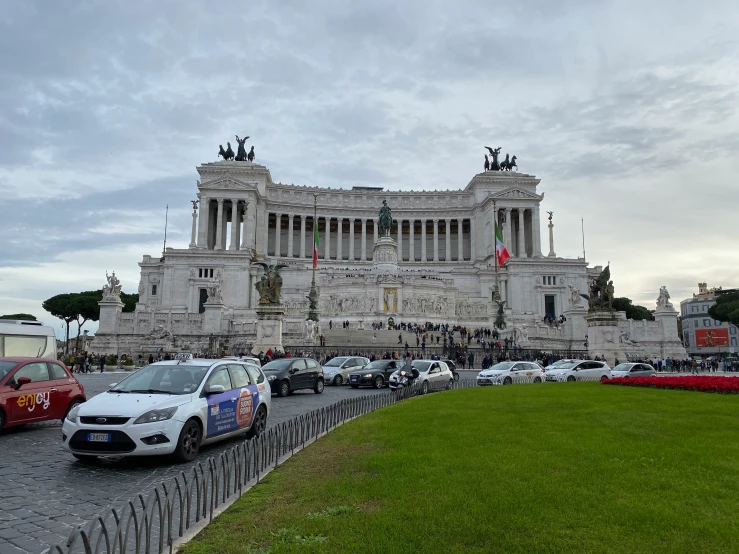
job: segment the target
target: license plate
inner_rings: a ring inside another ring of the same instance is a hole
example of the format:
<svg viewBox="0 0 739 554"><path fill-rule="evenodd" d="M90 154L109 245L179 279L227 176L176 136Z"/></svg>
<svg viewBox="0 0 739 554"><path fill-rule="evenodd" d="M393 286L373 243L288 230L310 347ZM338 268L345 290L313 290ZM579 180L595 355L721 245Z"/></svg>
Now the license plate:
<svg viewBox="0 0 739 554"><path fill-rule="evenodd" d="M88 433L87 438L88 442L110 442L110 433Z"/></svg>
<svg viewBox="0 0 739 554"><path fill-rule="evenodd" d="M480 382L483 383L490 383L490 380L488 379L480 379Z"/></svg>

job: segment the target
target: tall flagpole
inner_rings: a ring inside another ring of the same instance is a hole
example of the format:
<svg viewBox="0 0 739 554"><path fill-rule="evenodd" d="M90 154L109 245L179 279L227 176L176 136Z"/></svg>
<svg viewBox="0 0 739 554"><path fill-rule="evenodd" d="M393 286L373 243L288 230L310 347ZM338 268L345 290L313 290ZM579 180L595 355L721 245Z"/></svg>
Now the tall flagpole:
<svg viewBox="0 0 739 554"><path fill-rule="evenodd" d="M317 255L316 250L316 239L318 226L317 217L317 198L318 194L314 194L313 242L312 263L312 278L310 291L308 297L309 303L309 307L307 320L315 322L315 324L312 329L312 333L315 341L315 336L317 332L317 324L319 320L318 303L319 297L319 293L316 287L315 279Z"/></svg>
<svg viewBox="0 0 739 554"><path fill-rule="evenodd" d="M166 246L167 228L168 224L168 204L166 205L165 218L165 226L164 239L162 257L164 257L165 256Z"/></svg>

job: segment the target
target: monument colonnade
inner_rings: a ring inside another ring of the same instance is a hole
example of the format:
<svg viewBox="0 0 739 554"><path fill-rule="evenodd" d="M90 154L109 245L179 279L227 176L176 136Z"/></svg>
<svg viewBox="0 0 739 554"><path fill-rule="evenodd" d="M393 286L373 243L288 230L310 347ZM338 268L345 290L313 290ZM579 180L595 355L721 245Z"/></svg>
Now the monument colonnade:
<svg viewBox="0 0 739 554"><path fill-rule="evenodd" d="M267 256L310 259L312 255L312 242L314 219L311 206L306 206L305 213L285 213L267 209L260 210L261 222L257 226L257 210L251 201L218 195L201 198L199 214L193 210L190 248L237 251L255 249L259 253ZM437 262L470 261L493 254L495 246L493 217L491 211L468 217L433 217L397 215L391 234L398 244L400 260L404 262ZM319 258L325 260L368 261L372 259L372 248L378 237L376 218L347 215L319 215L317 219L320 239ZM513 258L541 257L541 242L539 204L523 207L502 207L497 210L498 220L504 243ZM257 240L258 226L262 232L261 240ZM490 218L488 226L483 218ZM227 236L230 222L230 240Z"/></svg>

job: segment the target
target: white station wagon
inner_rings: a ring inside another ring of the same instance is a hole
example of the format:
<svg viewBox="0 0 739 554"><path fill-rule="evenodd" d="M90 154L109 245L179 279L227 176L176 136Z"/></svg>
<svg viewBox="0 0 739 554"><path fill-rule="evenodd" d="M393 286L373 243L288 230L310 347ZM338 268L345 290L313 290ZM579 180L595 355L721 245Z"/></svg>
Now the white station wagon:
<svg viewBox="0 0 739 554"><path fill-rule="evenodd" d="M414 384L421 386L421 394L425 394L430 390L439 390L443 388L451 388L454 383L454 376L446 363L436 360L415 360L409 365L403 366L402 370L411 371L413 367L420 373ZM399 373L401 370L397 370L390 376L389 383L389 388L395 391L398 387L398 383Z"/></svg>
<svg viewBox="0 0 739 554"><path fill-rule="evenodd" d="M88 460L100 457L171 455L179 462L191 461L197 456L200 446L244 433L251 437L259 435L265 431L271 398L271 390L262 370L254 365L232 360L187 359L160 362L144 367L103 393L72 409L64 420L62 430L64 447L80 460Z"/></svg>
<svg viewBox="0 0 739 554"><path fill-rule="evenodd" d="M478 385L506 385L516 383L542 383L545 374L544 371L537 363L531 362L513 361L501 362L491 367L480 372L476 379Z"/></svg>
<svg viewBox="0 0 739 554"><path fill-rule="evenodd" d="M546 370L545 379L547 382L568 381L582 381L605 380L611 378L611 371L609 366L605 362L590 360L573 360L568 362L557 364L554 368Z"/></svg>

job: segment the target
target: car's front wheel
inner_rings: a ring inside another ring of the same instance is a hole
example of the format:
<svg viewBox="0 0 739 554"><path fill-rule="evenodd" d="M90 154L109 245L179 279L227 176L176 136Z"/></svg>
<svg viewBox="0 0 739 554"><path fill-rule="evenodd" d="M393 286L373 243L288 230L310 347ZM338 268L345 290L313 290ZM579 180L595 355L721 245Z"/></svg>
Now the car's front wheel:
<svg viewBox="0 0 739 554"><path fill-rule="evenodd" d="M607 382L609 378L607 377L609 376L603 375L600 380L602 382Z"/></svg>
<svg viewBox="0 0 739 554"><path fill-rule="evenodd" d="M333 385L338 386L342 385L343 383L343 378L341 375L337 375L333 380Z"/></svg>
<svg viewBox="0 0 739 554"><path fill-rule="evenodd" d="M512 380L511 377L505 377L504 381L503 382L504 385L508 385L512 384Z"/></svg>
<svg viewBox="0 0 739 554"><path fill-rule="evenodd" d="M577 380L576 379L574 376L571 375L567 377L567 381L569 382L573 382Z"/></svg>
<svg viewBox="0 0 739 554"><path fill-rule="evenodd" d="M534 379L534 383L541 383L542 381L541 377L535 377Z"/></svg>
<svg viewBox="0 0 739 554"><path fill-rule="evenodd" d="M446 390L451 390L454 385L454 380L452 379L450 380L449 380L448 384L446 388L448 389Z"/></svg>
<svg viewBox="0 0 739 554"><path fill-rule="evenodd" d="M384 381L383 376L379 375L375 378L374 383L374 388L379 389L381 389L384 385Z"/></svg>
<svg viewBox="0 0 739 554"><path fill-rule="evenodd" d="M290 391L290 386L289 381L285 380L283 380L279 385L277 394L281 397L284 397L288 395Z"/></svg>
<svg viewBox="0 0 739 554"><path fill-rule="evenodd" d="M194 418L186 422L181 431L178 440L176 448L173 454L175 460L182 463L191 461L198 455L200 444L202 437L200 426Z"/></svg>
<svg viewBox="0 0 739 554"><path fill-rule="evenodd" d="M459 373L456 373L455 371L454 376L454 381L459 381Z"/></svg>
<svg viewBox="0 0 739 554"><path fill-rule="evenodd" d="M264 432L266 428L267 416L267 410L265 406L261 405L257 410L251 427L247 434L247 438L253 438L259 436Z"/></svg>
<svg viewBox="0 0 739 554"><path fill-rule="evenodd" d="M421 394L424 395L428 393L428 382L426 381L424 381L421 388Z"/></svg>
<svg viewBox="0 0 739 554"><path fill-rule="evenodd" d="M314 392L317 394L321 394L324 390L324 383L323 379L319 379L316 383L314 388Z"/></svg>

